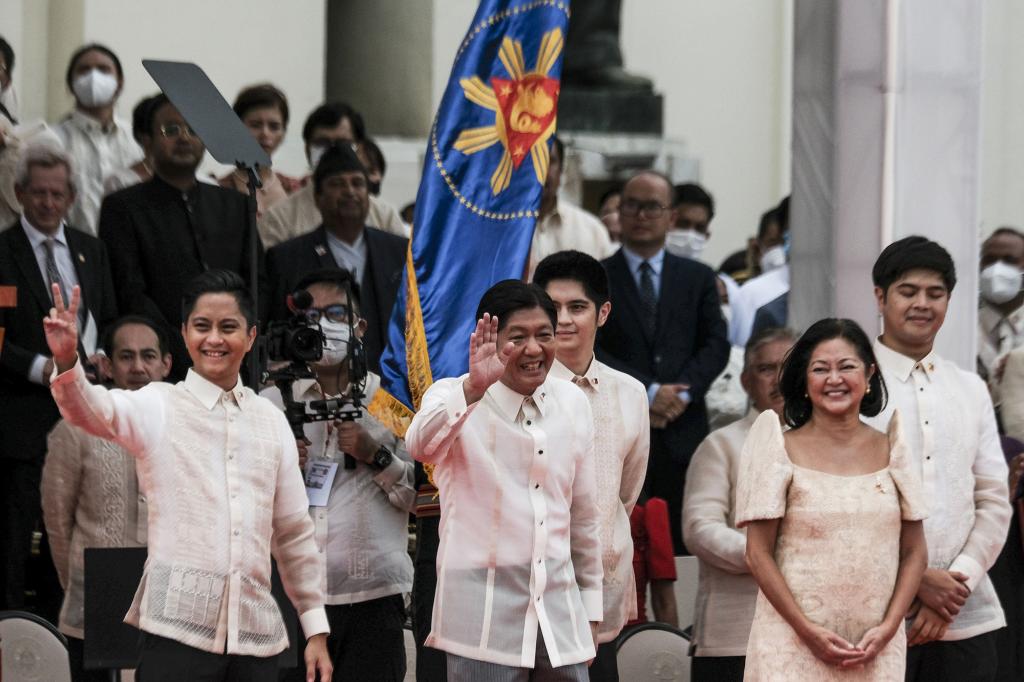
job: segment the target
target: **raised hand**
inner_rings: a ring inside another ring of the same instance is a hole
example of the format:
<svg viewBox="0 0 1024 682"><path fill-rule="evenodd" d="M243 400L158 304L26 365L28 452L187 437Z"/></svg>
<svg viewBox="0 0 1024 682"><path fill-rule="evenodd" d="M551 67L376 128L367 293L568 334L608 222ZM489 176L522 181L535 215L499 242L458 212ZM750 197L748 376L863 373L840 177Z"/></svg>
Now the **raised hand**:
<svg viewBox="0 0 1024 682"><path fill-rule="evenodd" d="M482 398L487 389L502 376L515 347L510 341L499 351L497 347L498 329L498 318L485 313L477 323L475 331L471 335L469 353L469 376L463 387L467 402L471 404Z"/></svg>
<svg viewBox="0 0 1024 682"><path fill-rule="evenodd" d="M78 335L77 322L81 296L80 288L76 285L72 290L70 306L66 308L61 293L59 285L54 283L52 287L54 306L47 317L43 321L47 343L58 372L63 372L74 366L77 357Z"/></svg>

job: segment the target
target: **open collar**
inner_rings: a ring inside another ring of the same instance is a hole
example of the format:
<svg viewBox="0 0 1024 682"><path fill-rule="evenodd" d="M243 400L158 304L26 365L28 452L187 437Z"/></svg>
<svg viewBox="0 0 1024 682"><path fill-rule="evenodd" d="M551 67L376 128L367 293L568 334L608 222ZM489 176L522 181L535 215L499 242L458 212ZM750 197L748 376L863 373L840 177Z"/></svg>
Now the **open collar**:
<svg viewBox="0 0 1024 682"><path fill-rule="evenodd" d="M542 416L546 413L547 390L546 382L540 385L530 397L514 391L499 380L490 387L486 393L494 403L501 415L511 422L515 422L518 417L523 404L527 399L531 399Z"/></svg>
<svg viewBox="0 0 1024 682"><path fill-rule="evenodd" d="M919 361L915 360L892 349L883 344L879 337L875 341L873 345L876 358L880 365L885 367L889 373L903 383L907 382L915 369L921 369L929 380L933 379L937 367L940 363L934 349Z"/></svg>
<svg viewBox="0 0 1024 682"><path fill-rule="evenodd" d="M245 393L240 379L236 379L235 386L229 391L224 391L218 386L199 375L194 369L190 368L187 373L184 383L186 388L207 410L211 410L222 398L225 393L230 393L240 408L244 409L246 404Z"/></svg>

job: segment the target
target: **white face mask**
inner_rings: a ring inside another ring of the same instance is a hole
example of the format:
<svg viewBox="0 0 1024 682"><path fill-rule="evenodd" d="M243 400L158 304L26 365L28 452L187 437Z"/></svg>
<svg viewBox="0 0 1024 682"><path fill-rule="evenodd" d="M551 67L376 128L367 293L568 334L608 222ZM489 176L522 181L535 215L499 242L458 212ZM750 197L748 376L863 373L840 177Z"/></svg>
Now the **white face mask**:
<svg viewBox="0 0 1024 682"><path fill-rule="evenodd" d="M721 313L727 324L727 326L731 326L731 306L728 304L721 304Z"/></svg>
<svg viewBox="0 0 1024 682"><path fill-rule="evenodd" d="M770 248L761 255L760 262L761 273L765 273L785 266L787 262L787 257L785 248L782 244Z"/></svg>
<svg viewBox="0 0 1024 682"><path fill-rule="evenodd" d="M1022 270L1018 267L1001 261L997 261L980 272L980 292L983 299L988 302L996 305L1005 303L1013 299L1021 291L1022 281Z"/></svg>
<svg viewBox="0 0 1024 682"><path fill-rule="evenodd" d="M77 77L73 82L73 91L80 103L87 107L99 107L109 105L112 101L118 89L118 82L117 77L92 68L90 71Z"/></svg>
<svg viewBox="0 0 1024 682"><path fill-rule="evenodd" d="M666 235L665 249L670 253L677 256L699 260L702 253L705 247L707 239L706 235L691 229L682 230L678 229L672 229Z"/></svg>
<svg viewBox="0 0 1024 682"><path fill-rule="evenodd" d="M317 364L325 367L338 365L346 359L348 355L351 336L351 330L348 324L335 322L323 318L320 323L320 328L325 338L322 358Z"/></svg>

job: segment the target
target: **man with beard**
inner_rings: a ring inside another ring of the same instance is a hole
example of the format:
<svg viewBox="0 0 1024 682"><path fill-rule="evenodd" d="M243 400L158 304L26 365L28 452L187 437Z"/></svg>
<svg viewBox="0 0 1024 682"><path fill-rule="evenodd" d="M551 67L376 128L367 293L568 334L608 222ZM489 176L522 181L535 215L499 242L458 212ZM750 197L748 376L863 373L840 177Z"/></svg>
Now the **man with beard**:
<svg viewBox="0 0 1024 682"><path fill-rule="evenodd" d="M196 171L205 153L204 145L166 96L161 94L150 102L141 139L154 166L152 179L109 195L104 201L100 213L99 236L107 244L120 313L145 315L167 328L173 359L171 381L182 379L191 363L178 330L182 324L180 302L185 286L198 274L211 269L233 270L248 281L250 274L249 259L251 240L259 238L247 222L247 198L238 192L196 181ZM257 243L261 261L263 247Z"/></svg>

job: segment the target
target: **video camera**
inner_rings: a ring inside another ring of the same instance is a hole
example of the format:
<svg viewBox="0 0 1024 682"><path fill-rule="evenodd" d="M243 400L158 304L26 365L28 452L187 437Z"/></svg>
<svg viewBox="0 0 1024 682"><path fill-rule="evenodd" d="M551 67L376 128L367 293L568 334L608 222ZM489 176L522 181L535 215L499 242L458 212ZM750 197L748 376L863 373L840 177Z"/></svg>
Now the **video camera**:
<svg viewBox="0 0 1024 682"><path fill-rule="evenodd" d="M307 290L298 290L288 296L287 303L292 315L289 319L268 324L263 335L259 357L262 383L272 381L279 388L287 420L297 440L305 438L304 425L311 422L334 420L353 421L362 415L367 367L364 347L356 336L351 314L348 321L349 330L348 351L344 362L348 365L349 391L339 398L302 402L294 398L293 384L298 379L317 379L312 365L322 358L326 339L322 329L311 325L308 313L314 301ZM347 453L344 459L345 469L354 469L357 461ZM348 301L354 301L350 287L345 287Z"/></svg>

